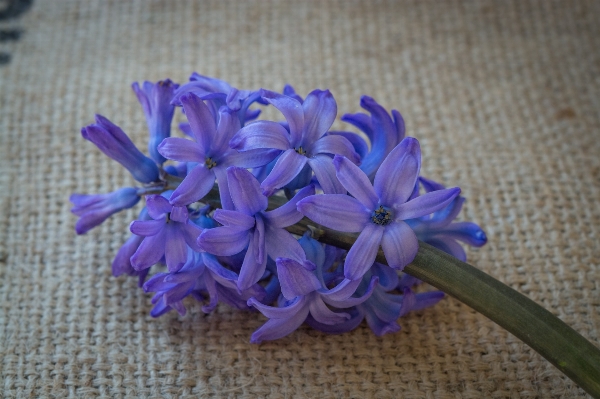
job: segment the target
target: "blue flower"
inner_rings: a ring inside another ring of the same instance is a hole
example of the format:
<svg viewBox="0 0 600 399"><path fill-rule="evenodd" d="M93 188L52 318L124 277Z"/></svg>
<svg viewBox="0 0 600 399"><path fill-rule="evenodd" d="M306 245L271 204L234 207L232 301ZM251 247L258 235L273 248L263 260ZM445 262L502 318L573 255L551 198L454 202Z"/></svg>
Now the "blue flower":
<svg viewBox="0 0 600 399"><path fill-rule="evenodd" d="M418 249L418 241L416 235L404 220L412 219L432 213L448 205L460 192L459 188L447 189L428 193L413 199L409 200L416 183L421 163L420 148L417 140L409 137L405 139L390 152L375 175L374 185L371 184L366 174L346 158L337 156L334 160L338 179L353 197L342 194L317 195L306 198L298 203L299 211L316 222L333 229L344 232L361 233L347 255L344 272L346 278L353 280L360 279L372 265L381 243L387 262L390 266L400 270L414 259Z"/></svg>
<svg viewBox="0 0 600 399"><path fill-rule="evenodd" d="M276 156L276 152L262 150L250 151L246 153L239 153L229 147L229 140L239 130L240 126L238 119L226 108L220 108L218 121L214 118L206 104L197 96L193 94L186 94L180 98L191 128L195 141L179 138L167 138L158 146L158 151L168 159L191 163L187 175L174 192L170 200L173 205L181 206L190 204L202 198L210 191L217 179L220 183L220 195L222 203L226 206L231 207L231 200L228 190L226 168L232 165L247 167L255 167L265 165Z"/></svg>
<svg viewBox="0 0 600 399"><path fill-rule="evenodd" d="M466 253L458 241L460 241L475 247L482 247L487 241L487 237L484 231L477 224L470 222L453 222L460 212L465 201L464 197L458 196L445 207L429 215L406 221L411 227L417 236L418 239L431 245L453 256L462 261L466 261ZM419 180L426 192L434 192L445 189L444 186L436 182L420 177Z"/></svg>
<svg viewBox="0 0 600 399"><path fill-rule="evenodd" d="M360 105L371 114L370 116L363 113L350 114L346 114L341 117L341 120L352 124L364 132L369 139L370 143L370 151L368 151L368 147L358 135L352 133L336 132L336 134L342 134L346 137L351 140L357 152L361 154L361 162L360 167L372 182L377 170L385 158L405 137L405 123L400 113L396 110L392 110L392 117L389 116L385 109L372 98L368 96L361 96Z"/></svg>
<svg viewBox="0 0 600 399"><path fill-rule="evenodd" d="M190 295L200 301L204 301L204 296L208 296L209 302L201 308L203 312L208 313L214 310L220 301L238 309L248 309L246 302L252 296L264 297L264 290L258 285L254 285L244 292L240 293L237 288L237 274L223 267L213 255L202 253L189 251L186 264L178 271L173 273L159 273L155 275L144 284L144 291L149 292L157 292L151 300L155 306L151 312L152 317L157 317L173 309L177 310L182 315L186 314L186 310L182 300Z"/></svg>
<svg viewBox="0 0 600 399"><path fill-rule="evenodd" d="M138 181L144 183L156 182L159 178L159 171L154 161L142 154L122 130L107 119L100 115L96 115L96 123L82 128L81 133L84 138L94 143L101 151L114 160L122 164L133 176Z"/></svg>
<svg viewBox="0 0 600 399"><path fill-rule="evenodd" d="M175 107L171 104L175 91L180 86L169 79L155 83L145 81L141 87L137 82L132 84L132 88L142 106L146 119L149 130L150 139L148 144L148 148L150 156L156 163L161 164L166 160L157 150L157 146L166 138L170 136L172 121Z"/></svg>
<svg viewBox="0 0 600 399"><path fill-rule="evenodd" d="M230 256L241 252L247 248L241 269L238 284L240 290L245 290L258 281L263 275L266 269L267 255L274 259L281 257L288 257L303 263L307 262L305 254L301 246L284 228L298 222L303 216L296 210L296 203L301 199L314 193L314 187L309 186L298 192L295 197L283 206L272 211L266 212L268 203L267 199L262 193L258 182L250 172L245 169L237 167L231 167L227 170L229 191L235 210L232 208L216 209L213 218L224 226L206 230L198 238L198 243L203 250L219 256Z"/></svg>
<svg viewBox="0 0 600 399"><path fill-rule="evenodd" d="M149 268L164 258L169 271L174 272L180 270L186 261L188 253L188 247L198 252L202 251L196 243L196 239L203 230L190 220L187 207L172 206L167 199L158 195L148 195L146 199L148 214L154 220L139 220L131 222L130 229L132 233L145 238L131 257L131 262L134 268L139 271Z"/></svg>
<svg viewBox="0 0 600 399"><path fill-rule="evenodd" d="M190 82L183 85L176 91L172 103L175 105L181 105L181 97L187 94L192 93L204 100L209 101L211 112L215 115L219 108L225 106L237 115L242 126L247 122L258 117L260 110L249 110L250 105L256 102L265 103L261 100L259 91L239 90L233 87L228 83L222 80L201 75L197 73L193 73L190 77Z"/></svg>
<svg viewBox="0 0 600 399"><path fill-rule="evenodd" d="M325 135L336 118L337 108L335 100L329 91L316 90L310 93L302 104L292 97L268 91L261 90L262 98L277 108L285 117L289 131L281 124L270 121L257 121L242 128L232 139L230 143L231 147L241 151L261 149L276 149L282 152L273 168L261 185L263 192L268 196L292 181L308 165L315 174L317 180L325 193L341 193L345 190L337 179L330 155L343 155L359 163L359 157L348 140L338 135Z"/></svg>
<svg viewBox="0 0 600 399"><path fill-rule="evenodd" d="M137 188L122 188L114 192L106 194L95 194L91 195L81 194L72 194L69 199L75 205L70 211L80 217L75 226L77 234L82 234L99 225L112 215L122 210L130 208L137 204L140 198Z"/></svg>

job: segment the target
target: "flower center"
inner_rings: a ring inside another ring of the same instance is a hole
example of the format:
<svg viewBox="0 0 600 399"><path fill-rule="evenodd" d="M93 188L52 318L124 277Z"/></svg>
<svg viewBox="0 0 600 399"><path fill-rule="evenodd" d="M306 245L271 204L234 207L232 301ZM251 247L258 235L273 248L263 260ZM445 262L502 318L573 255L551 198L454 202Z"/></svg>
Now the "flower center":
<svg viewBox="0 0 600 399"><path fill-rule="evenodd" d="M216 166L217 166L217 163L209 157L206 157L205 162L205 164L206 168L210 170L211 169Z"/></svg>
<svg viewBox="0 0 600 399"><path fill-rule="evenodd" d="M305 149L304 150L302 146L298 146L300 147L295 148L295 150L298 154L302 155L307 156L307 153Z"/></svg>
<svg viewBox="0 0 600 399"><path fill-rule="evenodd" d="M392 211L380 205L379 208L372 212L371 219L373 223L384 226L389 224L393 221L392 216Z"/></svg>

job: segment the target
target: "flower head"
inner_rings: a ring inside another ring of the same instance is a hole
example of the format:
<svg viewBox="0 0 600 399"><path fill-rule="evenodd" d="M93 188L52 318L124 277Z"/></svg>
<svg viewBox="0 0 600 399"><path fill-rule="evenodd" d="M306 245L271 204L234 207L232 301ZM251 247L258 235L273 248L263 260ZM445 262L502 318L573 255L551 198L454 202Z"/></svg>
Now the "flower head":
<svg viewBox="0 0 600 399"><path fill-rule="evenodd" d="M96 115L96 123L82 128L81 133L84 138L92 142L104 153L111 158L122 164L133 176L138 181L144 183L150 183L158 180L159 176L159 171L154 161L142 154L135 146L123 130L101 115Z"/></svg>
<svg viewBox="0 0 600 399"><path fill-rule="evenodd" d="M460 192L459 188L447 189L428 193L410 200L420 169L420 150L418 140L409 137L405 139L390 152L375 175L374 184L371 184L366 174L346 158L337 156L334 160L338 179L353 197L346 195L319 195L308 197L298 203L298 210L314 221L335 230L360 234L347 255L345 266L345 277L352 280L360 279L373 264L380 244L390 266L400 270L414 259L418 249L418 241L410 226L403 221L427 215L448 205Z"/></svg>
<svg viewBox="0 0 600 399"><path fill-rule="evenodd" d="M166 138L170 136L172 121L175 107L171 104L175 91L180 86L167 79L166 80L153 83L146 81L141 86L136 82L132 84L132 88L142 106L146 119L149 130L150 137L148 148L150 156L156 163L161 164L166 160L157 150L157 146Z"/></svg>

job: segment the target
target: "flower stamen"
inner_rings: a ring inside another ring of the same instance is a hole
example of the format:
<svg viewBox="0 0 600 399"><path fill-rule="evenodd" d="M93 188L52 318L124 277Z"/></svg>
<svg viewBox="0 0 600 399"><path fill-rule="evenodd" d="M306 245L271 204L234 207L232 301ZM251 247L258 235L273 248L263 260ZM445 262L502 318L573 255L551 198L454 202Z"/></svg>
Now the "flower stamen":
<svg viewBox="0 0 600 399"><path fill-rule="evenodd" d="M371 216L371 221L376 224L379 225L384 226L389 224L393 221L392 216L392 211L380 205L379 208L374 211L373 212Z"/></svg>
<svg viewBox="0 0 600 399"><path fill-rule="evenodd" d="M205 164L206 168L210 170L211 169L216 166L217 166L217 163L209 157L206 157L205 162Z"/></svg>

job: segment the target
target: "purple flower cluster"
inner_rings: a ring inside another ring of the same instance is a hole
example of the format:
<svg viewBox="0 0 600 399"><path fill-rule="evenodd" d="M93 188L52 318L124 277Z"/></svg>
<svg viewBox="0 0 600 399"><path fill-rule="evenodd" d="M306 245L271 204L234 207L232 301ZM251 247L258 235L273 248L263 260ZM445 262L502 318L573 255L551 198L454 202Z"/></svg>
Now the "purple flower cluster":
<svg viewBox="0 0 600 399"><path fill-rule="evenodd" d="M357 127L363 134L330 130L337 116L337 104L329 90L313 90L303 100L290 85L280 93L267 90L238 90L226 82L194 73L187 84L178 85L169 80L132 85L144 112L149 131L148 156L144 155L118 126L98 114L94 124L82 128L82 136L96 145L101 151L124 166L139 183L138 187L126 187L108 194L72 194L73 213L80 217L75 230L82 235L109 217L146 199L139 217L129 225L132 234L118 252L113 263L113 275L136 275L145 291L154 292L152 316L157 317L173 309L183 315L187 296L204 303L202 311L209 313L221 302L240 309L256 309L269 320L251 336L252 343L284 337L305 323L323 332L340 333L354 329L364 320L377 335L399 331L398 319L409 312L433 305L444 296L441 292L414 293L414 286L420 282L400 271L415 258L420 239L464 261L466 254L459 241L477 247L486 243L485 233L475 223L455 221L465 201L458 188L449 188L420 176L421 152L418 140L405 136L404 121L398 111L388 112L372 98L363 95L361 105L368 113L345 114L340 119ZM359 234L349 252L312 239L310 230L299 238L285 230L305 217L316 224L345 233ZM178 106L188 121L179 125L185 137L171 137L171 125ZM279 121L257 120L261 106L273 106L283 116ZM270 197L285 195L289 201L276 208ZM388 265L376 263L376 254L381 247Z"/></svg>

